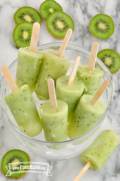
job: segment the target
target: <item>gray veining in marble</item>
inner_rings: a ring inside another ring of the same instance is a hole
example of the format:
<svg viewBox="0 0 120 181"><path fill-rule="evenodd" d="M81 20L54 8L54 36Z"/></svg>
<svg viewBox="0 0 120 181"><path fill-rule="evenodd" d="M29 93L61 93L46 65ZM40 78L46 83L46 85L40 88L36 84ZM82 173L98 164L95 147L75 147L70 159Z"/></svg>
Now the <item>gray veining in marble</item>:
<svg viewBox="0 0 120 181"><path fill-rule="evenodd" d="M118 0L84 0L55 0L62 6L64 11L70 15L74 19L75 25L75 29L70 41L70 42L80 46L90 51L92 42L98 41L100 46L99 49L100 50L108 48L112 49L116 51L120 54L120 1ZM0 162L2 157L8 150L16 148L17 149L21 149L27 152L30 156L32 161L45 162L49 162L52 167L52 177L48 177L42 174L33 174L29 173L24 177L19 180L22 181L59 181L72 181L79 172L83 167L79 160L79 156L64 161L58 162L53 162L45 160L36 156L24 148L22 144L15 137L12 131L2 115L0 115ZM15 46L13 41L12 34L15 24L13 20L13 16L15 12L19 7L26 6L30 6L39 10L40 3L44 0L0 0L0 68L4 65L9 66L12 62L17 56L18 50ZM120 181L120 144L118 146L101 171L94 171L88 170L87 172L81 180L82 181L86 181L90 180L95 181ZM105 40L101 40L94 37L90 34L89 29L89 23L91 18L98 13L104 13L112 17L115 25L115 31L113 35L109 39ZM115 86L115 91L112 104L110 110L106 119L104 123L103 128L104 129L110 128L117 132L120 137L120 71L113 75ZM45 25L45 21L43 20L41 27L39 39L38 44L43 44L51 42L59 41L51 36L47 31ZM10 180L2 175L0 171L0 181L6 181ZM0 72L0 78L2 75L1 70Z"/></svg>

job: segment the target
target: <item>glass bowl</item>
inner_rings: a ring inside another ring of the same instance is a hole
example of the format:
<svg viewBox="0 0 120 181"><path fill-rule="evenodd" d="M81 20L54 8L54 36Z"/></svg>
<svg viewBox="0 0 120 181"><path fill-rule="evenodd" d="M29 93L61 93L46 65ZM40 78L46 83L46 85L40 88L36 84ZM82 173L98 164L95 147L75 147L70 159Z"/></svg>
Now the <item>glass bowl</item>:
<svg viewBox="0 0 120 181"><path fill-rule="evenodd" d="M0 90L1 98L1 102L2 112L3 114L10 126L15 135L26 148L31 151L35 154L38 155L43 158L50 160L62 160L70 158L79 154L88 146L89 146L91 142L95 139L95 132L98 132L106 116L106 115L111 103L113 94L113 79L111 74L105 65L104 65L97 57L95 66L98 66L104 73L103 81L106 79L110 80L109 81L109 85L108 87L100 99L105 103L106 107L106 111L97 123L93 128L83 135L75 139L70 140L68 139L67 141L54 143L50 142L46 142L45 140L43 130L41 134L33 138L30 137L24 134L19 128L16 122L13 117L4 101L4 99L5 95L9 94L11 91L8 84L6 80L3 75L0 83L1 91ZM74 61L77 55L81 57L81 63L88 64L88 63L90 52L78 46L72 44L68 44L65 51L63 55L68 59L70 60L71 64L70 68L67 73L68 74L70 75ZM41 50L45 52L48 49L53 50L57 52L61 44L60 42L56 43L51 43L38 46L38 49L43 49ZM9 67L10 72L11 72L14 79L15 79L17 63L17 59L15 59L11 65ZM41 102L37 99L37 98L34 93L33 95L38 109Z"/></svg>

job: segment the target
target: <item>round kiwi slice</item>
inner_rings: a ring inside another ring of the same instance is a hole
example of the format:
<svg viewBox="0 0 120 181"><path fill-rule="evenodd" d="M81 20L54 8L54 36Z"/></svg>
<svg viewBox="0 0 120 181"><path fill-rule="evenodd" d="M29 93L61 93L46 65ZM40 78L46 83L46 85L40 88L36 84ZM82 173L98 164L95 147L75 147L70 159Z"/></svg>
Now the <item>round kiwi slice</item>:
<svg viewBox="0 0 120 181"><path fill-rule="evenodd" d="M109 49L105 49L101 51L97 54L97 56L107 67L111 73L114 73L118 71L120 67L120 55L113 50Z"/></svg>
<svg viewBox="0 0 120 181"><path fill-rule="evenodd" d="M92 35L98 38L102 39L106 39L108 38L113 34L114 30L114 23L111 17L107 15L103 14L98 14L92 18L89 24L89 29Z"/></svg>
<svg viewBox="0 0 120 181"><path fill-rule="evenodd" d="M31 37L32 33L33 24L32 23L24 22L19 24L14 28L13 35L13 39L16 45L16 46L20 48L21 47L26 47L30 46Z"/></svg>
<svg viewBox="0 0 120 181"><path fill-rule="evenodd" d="M45 20L46 20L49 15L54 12L59 11L63 11L61 6L56 2L52 0L48 0L50 1L45 1L41 4L39 9L42 16Z"/></svg>
<svg viewBox="0 0 120 181"><path fill-rule="evenodd" d="M74 29L74 23L71 17L65 13L63 12L55 12L53 13L47 18L46 25L49 32L52 36L59 39L63 39L65 36L68 29L71 28L73 31Z"/></svg>
<svg viewBox="0 0 120 181"><path fill-rule="evenodd" d="M16 24L18 24L24 22L28 22L33 24L33 23L37 22L41 24L41 20L42 20L40 15L38 11L35 9L31 7L29 7L25 6L27 7L22 7L18 9L14 15L14 20Z"/></svg>
<svg viewBox="0 0 120 181"><path fill-rule="evenodd" d="M13 149L15 150L11 150L6 153L3 157L1 163L1 170L4 175L9 178L16 179L18 179L22 177L26 174L29 169L30 163L30 156L29 158L28 154L21 150Z"/></svg>

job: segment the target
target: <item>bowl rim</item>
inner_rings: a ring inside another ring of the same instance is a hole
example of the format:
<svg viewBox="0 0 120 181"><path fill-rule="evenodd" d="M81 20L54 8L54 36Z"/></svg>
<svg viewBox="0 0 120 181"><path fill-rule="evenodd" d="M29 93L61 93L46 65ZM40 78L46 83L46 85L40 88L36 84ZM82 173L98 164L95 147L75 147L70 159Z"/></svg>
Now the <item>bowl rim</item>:
<svg viewBox="0 0 120 181"><path fill-rule="evenodd" d="M8 114L6 113L2 107L2 103L1 106L4 117L7 119L8 122L11 126L16 131L21 135L23 136L30 141L40 143L44 145L52 145L50 144L55 145L64 145L75 142L82 140L85 138L89 137L92 133L94 133L95 129L96 131L97 129L104 120L105 117L110 107L112 100L113 95L113 91L112 91L111 95L109 97L108 105L104 113L99 120L95 126L87 132L80 136L76 138L68 140L61 142L52 142L42 141L37 139L33 137L30 137L25 134L13 124L9 118ZM81 51L87 55L90 55L90 52L87 50L79 46L72 43L68 43L66 48L71 48L75 50ZM58 46L62 45L61 44L61 42L52 42L50 43L42 44L37 46L37 48L41 49L48 48L45 46L49 46L49 48L57 49L53 47ZM101 67L103 67L110 76L112 89L113 90L114 90L114 86L112 74L111 73L100 59L96 57L97 61ZM17 59L17 57L9 66L8 68L10 68L14 63ZM0 86L1 88L1 84L4 79L4 77L3 75L0 81Z"/></svg>

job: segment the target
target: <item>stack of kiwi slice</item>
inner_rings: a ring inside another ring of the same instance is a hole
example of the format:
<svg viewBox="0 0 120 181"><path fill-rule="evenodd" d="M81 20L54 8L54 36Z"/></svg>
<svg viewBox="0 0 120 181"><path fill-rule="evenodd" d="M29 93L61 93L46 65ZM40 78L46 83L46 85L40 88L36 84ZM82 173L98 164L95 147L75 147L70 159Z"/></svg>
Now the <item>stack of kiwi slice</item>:
<svg viewBox="0 0 120 181"><path fill-rule="evenodd" d="M28 154L21 150L13 149L15 150L11 150L6 153L3 157L1 163L1 171L6 177L14 179L18 179L22 177L26 174L29 169L30 165L30 156L29 158Z"/></svg>
<svg viewBox="0 0 120 181"><path fill-rule="evenodd" d="M14 20L16 25L18 25L14 28L13 35L13 39L17 47L23 47L30 46L31 37L33 25L33 23L37 22L41 24L42 19L38 11L35 9L31 7L25 6L27 7L22 7L18 9L14 15Z"/></svg>
<svg viewBox="0 0 120 181"><path fill-rule="evenodd" d="M46 0L48 1L45 1L41 4L39 9L42 17L43 17L43 19L47 20L46 22L46 26L48 30L49 33L54 37L59 39L63 39L65 36L68 29L71 28L73 31L74 29L74 23L71 17L65 13L63 11L61 6L55 1L51 0Z"/></svg>
<svg viewBox="0 0 120 181"><path fill-rule="evenodd" d="M19 8L14 15L14 20L16 25L18 25L14 28L13 35L13 39L17 47L25 47L30 46L31 37L33 25L33 23L37 22L41 24L42 20L42 19L41 16L46 20L47 20L46 25L49 32L52 36L59 39L63 39L64 38L67 31L70 27L73 31L74 29L74 23L71 17L65 13L63 13L63 9L62 8L56 1L52 0L45 0L40 6L39 11L40 9L41 17L39 13L36 9L27 6Z"/></svg>
<svg viewBox="0 0 120 181"><path fill-rule="evenodd" d="M98 14L94 16L91 20L89 24L89 29L92 35L97 38L104 39L108 39L114 32L114 23L111 17L105 14ZM101 51L100 51L97 56L107 67L112 74L117 72L120 68L120 55L116 52L113 50L109 49L105 49Z"/></svg>

